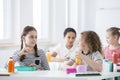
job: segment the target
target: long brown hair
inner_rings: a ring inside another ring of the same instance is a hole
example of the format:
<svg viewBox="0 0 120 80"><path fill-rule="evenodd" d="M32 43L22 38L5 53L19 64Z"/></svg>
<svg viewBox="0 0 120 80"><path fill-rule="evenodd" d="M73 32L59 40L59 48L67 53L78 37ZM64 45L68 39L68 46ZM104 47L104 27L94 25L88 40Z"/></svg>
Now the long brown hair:
<svg viewBox="0 0 120 80"><path fill-rule="evenodd" d="M111 27L106 30L106 31L111 33L111 35L115 36L115 34L118 38L119 40L120 34L119 30L120 32L120 28L115 27Z"/></svg>
<svg viewBox="0 0 120 80"><path fill-rule="evenodd" d="M85 32L81 32L81 35L83 39L84 39L86 44L87 44L89 51L87 52L92 53L98 51L102 54L102 47L100 39L96 32L92 31L83 31Z"/></svg>
<svg viewBox="0 0 120 80"><path fill-rule="evenodd" d="M22 34L21 35L21 51L23 47L23 41L22 37L27 35L30 31L36 31L37 33L37 31L34 27L30 26L26 26L23 30ZM34 56L37 57L39 57L37 51L38 51L37 46L37 44L35 44L34 48L35 52ZM20 57L20 61L23 61L25 59L25 55L23 55Z"/></svg>

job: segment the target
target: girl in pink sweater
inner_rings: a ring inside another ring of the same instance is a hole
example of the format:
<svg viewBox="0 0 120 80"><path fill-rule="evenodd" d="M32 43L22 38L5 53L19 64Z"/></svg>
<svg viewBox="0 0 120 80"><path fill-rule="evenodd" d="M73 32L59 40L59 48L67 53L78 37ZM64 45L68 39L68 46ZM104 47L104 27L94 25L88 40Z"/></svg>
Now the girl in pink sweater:
<svg viewBox="0 0 120 80"><path fill-rule="evenodd" d="M116 52L118 57L118 62L120 62L120 45L119 40L120 34L119 30L120 32L120 28L114 27L112 27L106 30L106 40L108 44L109 45L105 47L104 51L105 59L112 61L110 60L112 60L112 56L113 52Z"/></svg>

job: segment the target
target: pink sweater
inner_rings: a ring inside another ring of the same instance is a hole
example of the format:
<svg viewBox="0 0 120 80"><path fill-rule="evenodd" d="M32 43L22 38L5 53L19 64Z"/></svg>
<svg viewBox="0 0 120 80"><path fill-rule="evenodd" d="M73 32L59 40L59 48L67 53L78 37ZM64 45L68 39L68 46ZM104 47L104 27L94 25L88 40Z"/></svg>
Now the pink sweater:
<svg viewBox="0 0 120 80"><path fill-rule="evenodd" d="M112 50L108 48L110 47L109 46L105 47L104 51L105 59L112 59L112 56L113 52L116 52L118 56L118 62L120 62L120 47L116 49Z"/></svg>

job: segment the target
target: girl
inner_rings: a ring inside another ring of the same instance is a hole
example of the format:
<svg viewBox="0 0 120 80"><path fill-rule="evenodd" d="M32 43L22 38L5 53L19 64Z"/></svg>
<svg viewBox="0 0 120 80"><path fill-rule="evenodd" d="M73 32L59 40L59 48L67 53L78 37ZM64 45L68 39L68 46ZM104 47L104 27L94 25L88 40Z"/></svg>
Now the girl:
<svg viewBox="0 0 120 80"><path fill-rule="evenodd" d="M118 57L118 62L120 62L120 45L119 40L120 34L119 30L120 32L120 28L114 27L112 27L106 30L106 40L108 44L109 45L105 47L104 51L105 59L107 59L111 61L112 60L112 56L113 52L116 52Z"/></svg>
<svg viewBox="0 0 120 80"><path fill-rule="evenodd" d="M76 47L78 47L74 44L76 37L76 31L72 28L69 27L65 29L64 32L64 37L65 43L61 44L60 44L57 46L56 47L52 52L51 54L52 58L52 61L59 62L64 62L65 61L74 59L74 56L76 51Z"/></svg>
<svg viewBox="0 0 120 80"><path fill-rule="evenodd" d="M41 49L38 50L37 46L36 42L37 44L37 32L35 28L31 26L26 26L23 31L22 35L21 36L21 49L14 52L14 55L13 53L12 57L14 60L14 62L18 62L20 66L35 66L37 69L42 70L48 70L50 69L45 55L44 51ZM7 63L5 67L7 68ZM34 63L38 62L37 63L37 64Z"/></svg>
<svg viewBox="0 0 120 80"><path fill-rule="evenodd" d="M81 65L82 64L87 66L87 71L97 71L101 72L102 70L102 49L100 40L97 34L93 31L85 31L81 33L79 43L79 51L76 53L76 57L81 59L82 61ZM77 66L77 65L73 63L76 61L74 59L74 62L70 61L72 62L70 62L66 64L72 66L74 64L75 65L73 66Z"/></svg>

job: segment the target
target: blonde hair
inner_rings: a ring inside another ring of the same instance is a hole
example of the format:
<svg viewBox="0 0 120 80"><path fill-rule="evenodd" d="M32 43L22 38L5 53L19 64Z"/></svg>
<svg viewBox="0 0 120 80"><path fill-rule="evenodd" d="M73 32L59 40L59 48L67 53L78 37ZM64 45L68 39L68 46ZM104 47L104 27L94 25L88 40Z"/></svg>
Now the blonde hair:
<svg viewBox="0 0 120 80"><path fill-rule="evenodd" d="M84 40L87 45L89 49L89 52L92 53L98 51L102 54L102 47L101 42L99 36L95 33L97 32L91 31L83 31L85 32L81 32L82 39L84 39Z"/></svg>
<svg viewBox="0 0 120 80"><path fill-rule="evenodd" d="M114 37L116 34L119 40L120 35L120 31L119 33L120 28L115 27L111 27L106 30L106 31L111 33Z"/></svg>

